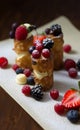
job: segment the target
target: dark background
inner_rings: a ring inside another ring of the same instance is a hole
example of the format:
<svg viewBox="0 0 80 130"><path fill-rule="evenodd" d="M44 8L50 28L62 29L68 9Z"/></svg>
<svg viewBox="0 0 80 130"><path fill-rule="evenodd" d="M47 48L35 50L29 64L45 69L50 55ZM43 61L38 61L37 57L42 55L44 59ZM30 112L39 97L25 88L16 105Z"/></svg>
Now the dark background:
<svg viewBox="0 0 80 130"><path fill-rule="evenodd" d="M9 38L9 33L11 26L12 23L17 21L17 22L21 23L25 23L26 22L34 24L38 26L38 27L62 15L64 15L69 18L74 25L79 29L80 29L80 0L43 0L37 1L39 0L2 0L4 1L0 1L0 40L5 40L3 39ZM27 113L7 94L0 88L0 130L19 130L42 130L42 129Z"/></svg>

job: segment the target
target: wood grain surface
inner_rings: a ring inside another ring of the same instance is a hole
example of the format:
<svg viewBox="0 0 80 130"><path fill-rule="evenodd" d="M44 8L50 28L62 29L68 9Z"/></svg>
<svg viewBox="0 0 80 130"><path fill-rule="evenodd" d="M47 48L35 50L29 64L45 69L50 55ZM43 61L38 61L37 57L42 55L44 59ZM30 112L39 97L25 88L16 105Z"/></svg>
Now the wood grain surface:
<svg viewBox="0 0 80 130"><path fill-rule="evenodd" d="M0 1L0 40L5 40L3 39L9 38L9 32L11 28L11 24L14 22L24 23L27 22L37 25L37 27L38 27L62 15L64 15L69 18L74 25L79 29L80 29L80 0L59 0L47 0L42 1L34 0L36 1L30 0L6 0L8 1L3 0L3 2ZM5 92L0 87L0 130L44 130L25 112L6 92Z"/></svg>

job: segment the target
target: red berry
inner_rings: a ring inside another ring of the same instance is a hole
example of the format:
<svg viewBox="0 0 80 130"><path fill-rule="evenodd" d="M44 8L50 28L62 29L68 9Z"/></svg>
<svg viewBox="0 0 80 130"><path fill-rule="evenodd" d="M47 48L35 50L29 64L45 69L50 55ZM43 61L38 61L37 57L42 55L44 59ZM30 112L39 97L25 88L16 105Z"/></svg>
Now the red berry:
<svg viewBox="0 0 80 130"><path fill-rule="evenodd" d="M0 57L0 67L2 68L6 68L8 64L8 61L6 57Z"/></svg>
<svg viewBox="0 0 80 130"><path fill-rule="evenodd" d="M77 70L74 68L70 68L68 71L69 76L72 78L76 78L77 76Z"/></svg>
<svg viewBox="0 0 80 130"><path fill-rule="evenodd" d="M65 110L64 106L62 104L58 104L58 103L54 105L54 109L56 113L60 115L64 114L64 110Z"/></svg>
<svg viewBox="0 0 80 130"><path fill-rule="evenodd" d="M13 64L12 67L12 68L15 72L19 67L17 64Z"/></svg>
<svg viewBox="0 0 80 130"><path fill-rule="evenodd" d="M37 44L36 45L36 51L37 49L40 53L41 52L43 48L43 44L39 43Z"/></svg>
<svg viewBox="0 0 80 130"><path fill-rule="evenodd" d="M26 69L22 72L28 77L32 74L31 73L30 69Z"/></svg>
<svg viewBox="0 0 80 130"><path fill-rule="evenodd" d="M40 55L41 55L39 51L35 49L34 51L33 49L32 56L32 57L36 59L40 57Z"/></svg>
<svg viewBox="0 0 80 130"><path fill-rule="evenodd" d="M16 28L15 34L15 38L18 40L22 40L26 39L28 31L27 30L25 26L20 26Z"/></svg>
<svg viewBox="0 0 80 130"><path fill-rule="evenodd" d="M38 40L33 41L33 46L35 46L40 43L40 40L36 39Z"/></svg>
<svg viewBox="0 0 80 130"><path fill-rule="evenodd" d="M30 96L31 89L29 85L24 85L22 89L22 93L27 96Z"/></svg>
<svg viewBox="0 0 80 130"><path fill-rule="evenodd" d="M63 51L67 53L69 53L71 50L71 46L69 44L65 44L63 47Z"/></svg>
<svg viewBox="0 0 80 130"><path fill-rule="evenodd" d="M45 48L45 49L42 50L42 56L46 57L44 58L49 58L50 56L50 51L49 50Z"/></svg>
<svg viewBox="0 0 80 130"><path fill-rule="evenodd" d="M76 68L76 64L74 60L70 59L66 59L64 63L64 66L65 70L69 70L71 68Z"/></svg>
<svg viewBox="0 0 80 130"><path fill-rule="evenodd" d="M59 91L55 89L50 91L50 95L52 98L52 99L56 100L59 96Z"/></svg>

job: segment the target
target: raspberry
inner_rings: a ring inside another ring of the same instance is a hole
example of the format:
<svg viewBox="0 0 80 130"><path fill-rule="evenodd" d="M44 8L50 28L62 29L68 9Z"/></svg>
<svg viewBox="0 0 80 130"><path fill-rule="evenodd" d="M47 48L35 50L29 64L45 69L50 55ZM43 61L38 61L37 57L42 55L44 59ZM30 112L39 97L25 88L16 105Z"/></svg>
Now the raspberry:
<svg viewBox="0 0 80 130"><path fill-rule="evenodd" d="M39 43L37 44L36 45L36 51L37 49L40 53L41 52L43 48L43 44Z"/></svg>
<svg viewBox="0 0 80 130"><path fill-rule="evenodd" d="M30 86L28 85L24 85L22 89L22 93L27 96L30 96L31 90Z"/></svg>
<svg viewBox="0 0 80 130"><path fill-rule="evenodd" d="M12 67L12 68L15 72L19 67L17 64L13 64Z"/></svg>
<svg viewBox="0 0 80 130"><path fill-rule="evenodd" d="M70 68L76 68L76 64L74 60L70 59L66 59L64 63L64 69L68 71Z"/></svg>
<svg viewBox="0 0 80 130"><path fill-rule="evenodd" d="M56 100L59 96L59 91L55 89L50 91L50 95L52 98L52 99Z"/></svg>
<svg viewBox="0 0 80 130"><path fill-rule="evenodd" d="M65 110L64 106L62 104L58 104L58 103L54 105L54 109L56 113L60 115L64 114L64 110Z"/></svg>
<svg viewBox="0 0 80 130"><path fill-rule="evenodd" d="M8 61L6 57L0 57L0 67L2 68L6 68L8 64Z"/></svg>
<svg viewBox="0 0 80 130"><path fill-rule="evenodd" d="M40 55L41 55L39 51L35 49L34 51L33 49L32 56L32 57L36 59L40 57Z"/></svg>
<svg viewBox="0 0 80 130"><path fill-rule="evenodd" d="M20 26L16 28L15 34L15 38L18 40L22 40L26 39L28 31L27 30L25 26Z"/></svg>
<svg viewBox="0 0 80 130"><path fill-rule="evenodd" d="M45 48L45 49L42 50L42 56L46 57L44 58L49 58L50 56L50 51L49 50Z"/></svg>
<svg viewBox="0 0 80 130"><path fill-rule="evenodd" d="M67 53L69 53L71 50L71 46L69 44L65 44L63 47L63 51Z"/></svg>
<svg viewBox="0 0 80 130"><path fill-rule="evenodd" d="M28 77L32 74L31 73L30 69L26 69L22 72Z"/></svg>
<svg viewBox="0 0 80 130"><path fill-rule="evenodd" d="M74 68L70 68L68 71L69 76L72 78L76 78L77 76L77 70Z"/></svg>

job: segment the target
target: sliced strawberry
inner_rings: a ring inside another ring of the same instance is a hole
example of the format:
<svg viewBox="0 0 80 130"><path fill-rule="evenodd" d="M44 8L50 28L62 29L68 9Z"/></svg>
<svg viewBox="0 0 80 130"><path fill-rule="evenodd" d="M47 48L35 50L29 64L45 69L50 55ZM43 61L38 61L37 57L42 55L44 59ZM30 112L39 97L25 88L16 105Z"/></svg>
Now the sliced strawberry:
<svg viewBox="0 0 80 130"><path fill-rule="evenodd" d="M46 37L45 35L35 35L33 40L33 44L36 40L39 40L42 44L43 39L47 38Z"/></svg>
<svg viewBox="0 0 80 130"><path fill-rule="evenodd" d="M65 94L62 100L62 105L66 107L67 108L73 108L80 107L80 92L77 90L71 89L73 90L68 90Z"/></svg>

